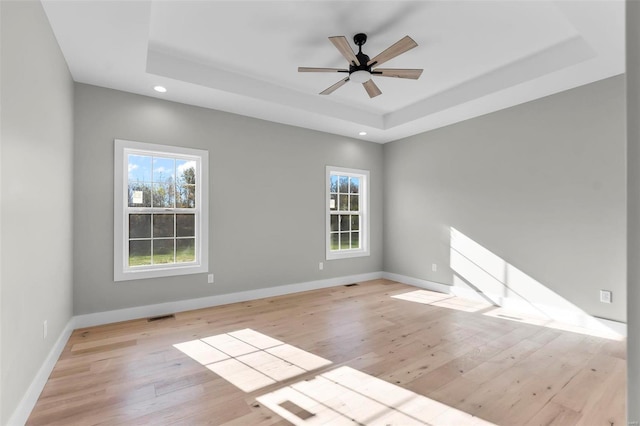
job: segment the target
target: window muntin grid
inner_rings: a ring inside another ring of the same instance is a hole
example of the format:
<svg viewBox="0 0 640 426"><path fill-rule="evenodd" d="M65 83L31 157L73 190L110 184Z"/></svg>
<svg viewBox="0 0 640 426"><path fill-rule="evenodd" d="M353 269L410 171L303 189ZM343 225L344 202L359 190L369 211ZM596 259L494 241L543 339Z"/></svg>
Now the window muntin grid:
<svg viewBox="0 0 640 426"><path fill-rule="evenodd" d="M327 260L369 255L368 234L369 229L368 222L368 186L369 172L364 170L326 166L326 198L327 207L326 230L326 256Z"/></svg>

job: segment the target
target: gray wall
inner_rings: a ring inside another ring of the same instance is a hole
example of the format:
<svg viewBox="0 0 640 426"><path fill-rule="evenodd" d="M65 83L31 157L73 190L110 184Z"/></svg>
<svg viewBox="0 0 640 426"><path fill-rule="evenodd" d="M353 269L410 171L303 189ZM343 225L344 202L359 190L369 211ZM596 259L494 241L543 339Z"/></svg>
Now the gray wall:
<svg viewBox="0 0 640 426"><path fill-rule="evenodd" d="M625 243L624 80L617 77L383 146L345 138L81 84L74 85L39 2L0 2L1 62L0 238L0 423L5 424L73 313L83 314L383 270L452 285L456 276L450 267L450 230L452 226L592 315L625 321ZM208 284L204 275L113 283L113 142L115 138L208 149L210 153L210 270L216 274L216 284ZM327 164L371 170L371 257L324 261L324 168ZM596 302L601 287L614 291L614 304L606 305ZM630 280L630 304L637 300L637 282ZM637 367L630 363L630 384L637 386ZM49 320L49 338L42 340L42 321ZM630 335L637 327L637 317L630 317ZM318 261L326 262L324 271L318 271ZM431 263L438 263L438 272L431 272Z"/></svg>
<svg viewBox="0 0 640 426"><path fill-rule="evenodd" d="M74 313L83 314L269 287L363 273L380 271L382 266L382 146L375 144L245 117L77 83L75 90L75 158L74 287ZM206 274L113 283L113 145L116 138L152 143L184 146L209 150L210 202L209 266L215 277L215 284L207 284ZM371 170L371 255L365 258L325 261L325 219L324 214L325 164ZM324 271L318 269L318 261L324 261Z"/></svg>
<svg viewBox="0 0 640 426"><path fill-rule="evenodd" d="M72 315L72 228L73 82L40 3L1 1L1 15L1 150L1 268L1 374L2 414L0 422L5 425ZM43 320L48 320L48 338L43 340Z"/></svg>
<svg viewBox="0 0 640 426"><path fill-rule="evenodd" d="M384 145L385 187L384 215L385 271L451 285L459 278L450 267L450 227L455 228L502 259L589 314L618 321L625 321L626 290L625 285L625 96L624 77L618 76L508 109ZM599 302L599 289L613 290L613 304L607 305ZM431 270L432 262L438 265L437 273Z"/></svg>
<svg viewBox="0 0 640 426"><path fill-rule="evenodd" d="M640 422L640 392L640 309L640 263L638 259L640 255L640 119L640 59L640 29L637 24L640 19L640 2L632 1L626 1L626 12L627 91L628 161L628 249L627 253L628 265L628 289L627 310L628 314L627 367L627 420L629 425Z"/></svg>

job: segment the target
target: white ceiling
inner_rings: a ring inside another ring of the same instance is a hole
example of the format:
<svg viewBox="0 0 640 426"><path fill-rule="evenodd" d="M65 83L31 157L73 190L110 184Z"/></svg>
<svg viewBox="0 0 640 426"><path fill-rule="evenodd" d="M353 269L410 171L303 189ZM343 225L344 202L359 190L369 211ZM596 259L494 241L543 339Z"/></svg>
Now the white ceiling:
<svg viewBox="0 0 640 426"><path fill-rule="evenodd" d="M624 72L624 0L583 1L579 0L435 1L183 1L43 0L44 7L75 81L221 110L297 126L384 143L542 97ZM371 58L407 34L413 38L419 46L385 63L384 68L424 68L419 80L373 77L383 94L371 100L360 84L348 83L329 96L317 94L342 78L342 73L297 73L298 66L343 68L348 64L326 37L344 34L350 42L358 31L369 35L363 49ZM160 95L151 89L158 84L166 86L169 92ZM358 136L359 131L366 131L368 136Z"/></svg>

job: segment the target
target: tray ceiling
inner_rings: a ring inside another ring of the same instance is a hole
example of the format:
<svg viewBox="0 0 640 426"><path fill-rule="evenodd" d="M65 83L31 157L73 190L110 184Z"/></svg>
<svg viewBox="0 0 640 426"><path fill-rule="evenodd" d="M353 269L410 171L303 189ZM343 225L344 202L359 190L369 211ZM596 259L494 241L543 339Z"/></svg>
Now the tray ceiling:
<svg viewBox="0 0 640 426"><path fill-rule="evenodd" d="M505 108L624 72L624 4L623 0L589 1L281 1L43 1L44 7L75 81L246 115L271 121L383 143ZM341 73L297 73L297 66L344 67L347 63L326 37L340 35L351 39L359 31L369 35L363 51L372 57L407 34L420 45L388 62L383 67L425 69L419 80L374 77L383 94L371 100L359 84L349 83L327 97L317 94L340 79ZM169 90L161 95L151 89L159 83Z"/></svg>

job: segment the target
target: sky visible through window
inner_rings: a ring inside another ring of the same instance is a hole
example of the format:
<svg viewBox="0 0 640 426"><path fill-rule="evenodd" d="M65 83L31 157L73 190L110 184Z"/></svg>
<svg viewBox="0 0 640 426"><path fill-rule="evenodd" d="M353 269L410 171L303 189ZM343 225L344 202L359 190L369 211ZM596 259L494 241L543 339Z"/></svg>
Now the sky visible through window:
<svg viewBox="0 0 640 426"><path fill-rule="evenodd" d="M184 171L190 168L195 169L196 165L195 161L191 160L177 159L161 157L156 157L141 155L136 155L130 154L128 157L128 178L130 182L146 182L159 181L164 181L169 178L175 180L177 174L178 178L183 175Z"/></svg>

